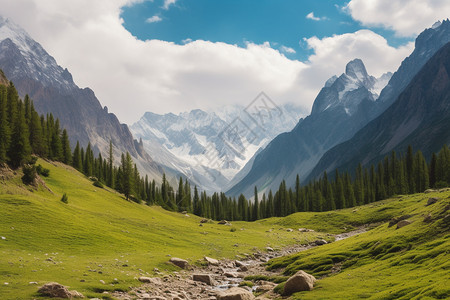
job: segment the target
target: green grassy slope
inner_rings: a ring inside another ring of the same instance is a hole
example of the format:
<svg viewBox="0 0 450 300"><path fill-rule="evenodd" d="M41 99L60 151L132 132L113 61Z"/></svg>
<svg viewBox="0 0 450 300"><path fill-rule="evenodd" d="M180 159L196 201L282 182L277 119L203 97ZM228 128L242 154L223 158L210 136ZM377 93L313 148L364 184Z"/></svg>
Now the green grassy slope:
<svg viewBox="0 0 450 300"><path fill-rule="evenodd" d="M313 239L315 234L290 233L283 230L268 231L271 227L277 229L281 227L275 224L232 222L236 232L231 232L229 226L210 224L199 227L199 218L166 211L158 207L150 207L126 201L122 196L111 190L97 188L83 175L69 167L39 160L38 164L50 169L50 177L44 179L51 192L41 187L36 192L22 185L19 174L5 181L0 178L0 236L7 238L0 240L0 299L29 299L35 296L38 286L50 281L56 281L91 297L108 297L100 293L105 290L126 289L140 284L135 278L143 274L155 275L152 269L157 266L162 272L176 269L167 263L170 255L194 262L204 255L217 258L234 256L243 252L251 252L254 247L281 246ZM67 193L70 201L66 205L60 201L63 193ZM29 284L36 281L39 285ZM102 284L100 280L107 282Z"/></svg>
<svg viewBox="0 0 450 300"><path fill-rule="evenodd" d="M269 269L285 268L285 274L290 275L301 269L321 278L313 291L295 294L294 298L303 299L448 299L450 295L450 191L440 193L420 194L382 201L354 209L348 209L322 214L310 215L295 214L283 220L275 221L279 224L291 224L299 222L327 228L332 224L339 226L356 226L369 221L381 221L393 216L397 217L407 215L412 224L397 229L396 225L389 227L387 221L366 233L290 256L272 260L268 265ZM430 197L441 198L436 204L425 206ZM424 216L431 214L432 222L424 222Z"/></svg>

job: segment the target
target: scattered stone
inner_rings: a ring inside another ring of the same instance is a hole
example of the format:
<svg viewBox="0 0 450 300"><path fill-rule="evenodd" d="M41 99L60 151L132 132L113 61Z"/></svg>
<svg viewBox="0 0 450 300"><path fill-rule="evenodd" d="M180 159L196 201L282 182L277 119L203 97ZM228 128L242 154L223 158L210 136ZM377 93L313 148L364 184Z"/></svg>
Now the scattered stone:
<svg viewBox="0 0 450 300"><path fill-rule="evenodd" d="M293 232L293 229L289 228L285 230L288 232Z"/></svg>
<svg viewBox="0 0 450 300"><path fill-rule="evenodd" d="M403 220L397 223L397 229L401 228L412 223L411 221L407 220Z"/></svg>
<svg viewBox="0 0 450 300"><path fill-rule="evenodd" d="M70 292L71 298L85 298L84 295L79 292L75 290L71 291Z"/></svg>
<svg viewBox="0 0 450 300"><path fill-rule="evenodd" d="M37 282L29 282L30 285L37 285L39 283Z"/></svg>
<svg viewBox="0 0 450 300"><path fill-rule="evenodd" d="M186 211L182 211L181 214L185 215L189 212Z"/></svg>
<svg viewBox="0 0 450 300"><path fill-rule="evenodd" d="M406 219L412 216L408 215L404 215L399 217L394 218L391 220L390 221L388 227L391 227L395 225L401 221Z"/></svg>
<svg viewBox="0 0 450 300"><path fill-rule="evenodd" d="M270 291L274 288L274 285L264 284L265 285L261 285L256 288L256 292L259 293L264 293Z"/></svg>
<svg viewBox="0 0 450 300"><path fill-rule="evenodd" d="M423 222L428 223L430 223L432 220L432 216L430 212L429 214L425 215L424 218Z"/></svg>
<svg viewBox="0 0 450 300"><path fill-rule="evenodd" d="M193 280L196 281L205 283L211 286L215 284L215 283L211 275L207 274L194 274L193 276Z"/></svg>
<svg viewBox="0 0 450 300"><path fill-rule="evenodd" d="M424 191L425 194L430 193L437 192L437 190L433 189L428 189Z"/></svg>
<svg viewBox="0 0 450 300"><path fill-rule="evenodd" d="M270 247L266 247L266 250L269 252L273 252L274 250L274 249Z"/></svg>
<svg viewBox="0 0 450 300"><path fill-rule="evenodd" d="M105 284L105 281L103 280L99 280L100 283Z"/></svg>
<svg viewBox="0 0 450 300"><path fill-rule="evenodd" d="M232 278L238 278L239 276L237 273L233 272L225 272L224 275L225 277Z"/></svg>
<svg viewBox="0 0 450 300"><path fill-rule="evenodd" d="M429 198L426 205L427 206L431 205L435 203L440 199L438 198L432 197L434 198Z"/></svg>
<svg viewBox="0 0 450 300"><path fill-rule="evenodd" d="M6 240L6 237L2 236L1 238L2 240Z"/></svg>
<svg viewBox="0 0 450 300"><path fill-rule="evenodd" d="M207 223L208 221L209 220L204 218L200 220L200 223Z"/></svg>
<svg viewBox="0 0 450 300"><path fill-rule="evenodd" d="M235 264L237 267L245 266L246 265L242 262L238 260L237 261L236 259Z"/></svg>
<svg viewBox="0 0 450 300"><path fill-rule="evenodd" d="M161 285L162 283L161 278L153 278L141 276L141 277L138 278L138 280L144 283L150 283L156 285Z"/></svg>
<svg viewBox="0 0 450 300"><path fill-rule="evenodd" d="M215 259L208 257L205 256L204 259L209 265L217 266L219 265L219 261L216 259Z"/></svg>
<svg viewBox="0 0 450 300"><path fill-rule="evenodd" d="M323 239L319 239L313 242L315 243L315 244L319 246L327 244L327 241Z"/></svg>
<svg viewBox="0 0 450 300"><path fill-rule="evenodd" d="M220 300L250 300L255 298L253 294L249 291L245 289L237 287L233 287L225 291L221 292L217 295L217 299Z"/></svg>
<svg viewBox="0 0 450 300"><path fill-rule="evenodd" d="M239 267L238 272L244 272L248 271L248 267L244 265L243 265Z"/></svg>
<svg viewBox="0 0 450 300"><path fill-rule="evenodd" d="M189 266L189 265L188 261L178 258L174 257L170 259L170 262L179 267L183 269L187 269Z"/></svg>
<svg viewBox="0 0 450 300"><path fill-rule="evenodd" d="M315 277L301 270L300 270L286 281L283 292L283 295L291 295L294 293L302 291L308 291L313 289L313 286L316 280Z"/></svg>
<svg viewBox="0 0 450 300"><path fill-rule="evenodd" d="M47 296L53 298L71 298L72 296L68 289L64 286L60 284L55 282L51 282L44 285L40 288L39 287L38 293L44 296Z"/></svg>

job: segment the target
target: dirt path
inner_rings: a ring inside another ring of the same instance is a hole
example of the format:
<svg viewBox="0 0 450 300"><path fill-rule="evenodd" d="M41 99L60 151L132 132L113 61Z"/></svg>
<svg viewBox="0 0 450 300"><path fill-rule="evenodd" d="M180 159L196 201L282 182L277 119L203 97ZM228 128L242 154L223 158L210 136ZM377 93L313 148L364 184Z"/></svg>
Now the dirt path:
<svg viewBox="0 0 450 300"><path fill-rule="evenodd" d="M175 300L190 299L216 299L220 292L239 285L245 276L256 275L281 276L283 270L267 271L264 264L271 259L296 253L310 249L319 246L314 242L308 245L293 245L278 251L274 251L268 247L267 252L256 252L241 261L235 260L222 260L217 262L217 265L210 264L206 267L201 268L194 266L187 270L183 270L158 278L147 278L151 281L126 293L120 292L116 292L111 295L120 300L142 299L151 299L160 300L171 299ZM261 280L252 287L242 287L251 291L264 292L264 299L271 299L276 297L272 290L277 285L273 283ZM335 235L335 241L339 241L364 232L368 230L369 226L364 226L353 231ZM195 275L199 275L207 282L194 281L193 279ZM211 280L210 284L206 283Z"/></svg>

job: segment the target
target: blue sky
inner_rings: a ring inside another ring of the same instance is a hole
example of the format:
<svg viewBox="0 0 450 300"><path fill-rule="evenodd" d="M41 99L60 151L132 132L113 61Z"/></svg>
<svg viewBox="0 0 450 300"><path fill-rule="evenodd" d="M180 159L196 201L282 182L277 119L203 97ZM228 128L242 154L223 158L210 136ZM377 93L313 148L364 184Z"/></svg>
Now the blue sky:
<svg viewBox="0 0 450 300"><path fill-rule="evenodd" d="M306 60L312 51L302 39L314 36L320 38L354 32L361 29L369 29L387 39L389 45L397 47L413 40L415 37L397 37L393 31L378 27L366 27L355 21L343 8L348 1L326 0L307 1L301 0L179 0L172 4L165 7L166 0L152 0L122 8L121 16L124 21L124 27L140 40L156 39L173 42L177 44L183 44L190 40L202 40L235 44L242 47L247 42L258 44L269 42L272 48L279 50L291 59ZM296 52L288 51L284 47L292 48Z"/></svg>

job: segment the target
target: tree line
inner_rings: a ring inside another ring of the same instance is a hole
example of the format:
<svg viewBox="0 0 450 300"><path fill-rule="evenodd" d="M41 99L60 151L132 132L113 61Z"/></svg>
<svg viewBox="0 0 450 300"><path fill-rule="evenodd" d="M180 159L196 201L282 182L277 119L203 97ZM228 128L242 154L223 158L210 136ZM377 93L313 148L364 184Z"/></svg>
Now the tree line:
<svg viewBox="0 0 450 300"><path fill-rule="evenodd" d="M11 82L8 87L0 85L0 165L5 163L14 168L22 167L25 172L36 172L33 155L67 164L94 180L94 184L100 187L104 185L123 193L126 199L138 202L144 202L148 205L159 205L168 210L193 213L204 218L251 221L271 217L282 217L299 211L325 211L356 206L384 199L397 194L408 194L422 192L430 187L445 187L450 183L450 151L445 144L438 154L433 154L428 164L420 150L414 153L412 147L408 147L405 155L399 155L394 151L375 166L363 167L360 163L352 176L347 172L342 173L337 170L330 176L325 171L321 178L302 186L298 174L293 188L289 187L283 179L277 191L260 194L255 186L253 202L242 195L236 198L227 196L222 192L209 195L204 191L199 191L196 186L192 189L188 180L180 177L177 188L172 187L163 173L162 184L157 184L154 179L150 180L147 175L142 178L129 153L122 153L120 162L114 162L112 141L110 142L108 155L104 158L100 152L96 158L90 142L85 149L77 143L72 152L67 131L60 128L59 120L54 118L52 114L40 115L35 111L33 103L27 95L22 102L14 86Z"/></svg>

